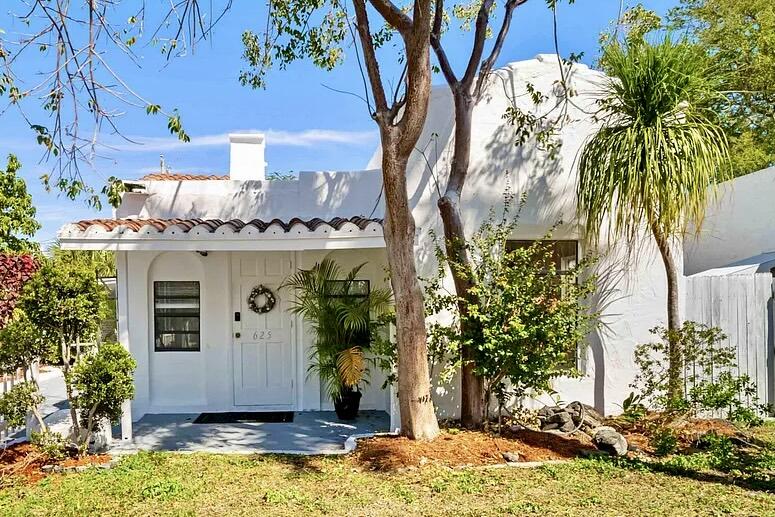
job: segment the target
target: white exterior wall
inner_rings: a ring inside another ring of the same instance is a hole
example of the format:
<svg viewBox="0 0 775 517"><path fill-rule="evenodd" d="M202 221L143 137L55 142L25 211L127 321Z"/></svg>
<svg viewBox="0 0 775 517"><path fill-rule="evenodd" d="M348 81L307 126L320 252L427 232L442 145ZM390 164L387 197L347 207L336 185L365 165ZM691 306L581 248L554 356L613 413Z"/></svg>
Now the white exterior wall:
<svg viewBox="0 0 775 517"><path fill-rule="evenodd" d="M136 394L132 404L132 418L136 420L147 414L238 410L244 406L234 406L233 341L232 322L234 309L232 303L231 252L210 252L205 256L192 252L169 252L135 251L127 253L128 303L127 307L128 347L138 364L135 374ZM154 351L153 336L153 281L198 280L200 284L200 352ZM296 410L332 409L332 405L321 392L319 380L316 375L307 375L313 340L302 320L298 317L292 345L297 383ZM371 280L373 287L384 286L384 250L348 250L332 252L331 256L344 268L348 269L365 261L369 263L360 278ZM370 385L365 387L361 407L365 409L389 410L389 392L380 390L385 376L379 371L373 372ZM297 267L310 267L327 255L325 251L296 252ZM244 254L252 252L233 252Z"/></svg>
<svg viewBox="0 0 775 517"><path fill-rule="evenodd" d="M718 199L709 205L703 225L685 240L685 274L690 275L698 272L731 264L735 262L765 253L775 251L775 191L775 166L767 169L730 180L718 186Z"/></svg>

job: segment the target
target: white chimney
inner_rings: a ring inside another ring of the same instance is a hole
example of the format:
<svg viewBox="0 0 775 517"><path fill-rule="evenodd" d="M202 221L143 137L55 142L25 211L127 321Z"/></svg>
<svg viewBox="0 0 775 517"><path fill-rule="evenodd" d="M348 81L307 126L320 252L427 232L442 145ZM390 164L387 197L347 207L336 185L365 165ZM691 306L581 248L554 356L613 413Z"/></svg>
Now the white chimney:
<svg viewBox="0 0 775 517"><path fill-rule="evenodd" d="M265 135L260 133L247 133L243 134L229 134L230 148L230 170L229 175L231 180L264 180L266 167L265 156Z"/></svg>

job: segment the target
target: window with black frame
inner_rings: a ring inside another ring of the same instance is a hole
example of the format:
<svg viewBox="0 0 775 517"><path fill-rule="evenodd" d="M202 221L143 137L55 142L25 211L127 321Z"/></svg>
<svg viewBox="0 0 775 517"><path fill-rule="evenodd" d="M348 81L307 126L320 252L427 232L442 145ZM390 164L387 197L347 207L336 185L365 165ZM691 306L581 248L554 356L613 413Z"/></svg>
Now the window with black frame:
<svg viewBox="0 0 775 517"><path fill-rule="evenodd" d="M367 303L370 293L370 280L359 280L328 280L328 296L333 299L346 304L352 304ZM353 337L353 342L362 347L368 347L370 343L370 330L367 328Z"/></svg>
<svg viewBox="0 0 775 517"><path fill-rule="evenodd" d="M198 281L155 281L154 286L154 351L200 351L200 285Z"/></svg>
<svg viewBox="0 0 775 517"><path fill-rule="evenodd" d="M566 275L571 274L571 270L577 266L579 260L578 247L578 241L572 240L548 240L543 242L545 242L556 271L562 275ZM528 248L537 242L536 240L509 240L506 245L507 251ZM569 352L568 357L568 364L576 368L580 368L580 346L576 345L576 350ZM572 282L576 279L568 279Z"/></svg>

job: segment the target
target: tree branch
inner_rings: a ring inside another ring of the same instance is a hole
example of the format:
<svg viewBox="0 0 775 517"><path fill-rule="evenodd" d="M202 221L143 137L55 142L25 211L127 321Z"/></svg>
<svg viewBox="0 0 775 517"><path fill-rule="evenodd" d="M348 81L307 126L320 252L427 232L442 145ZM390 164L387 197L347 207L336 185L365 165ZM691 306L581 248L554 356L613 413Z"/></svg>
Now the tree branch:
<svg viewBox="0 0 775 517"><path fill-rule="evenodd" d="M387 100L384 87L382 83L380 71L369 26L369 22L366 7L365 0L353 0L356 19L356 24L363 53L364 60L375 103L375 112L373 115L375 118L388 111Z"/></svg>
<svg viewBox="0 0 775 517"><path fill-rule="evenodd" d="M433 26L432 28L430 42L439 63L440 68L450 88L454 88L458 85L458 80L450 63L441 42L441 35L442 21L444 6L444 0L436 0L435 5Z"/></svg>
<svg viewBox="0 0 775 517"><path fill-rule="evenodd" d="M474 98L479 99L486 79L499 55L509 31L514 10L518 7L527 2L527 0L508 0L504 7L503 21L495 41L489 55L481 64L479 68L479 72L475 87Z"/></svg>
<svg viewBox="0 0 775 517"><path fill-rule="evenodd" d="M460 82L462 87L467 90L470 89L477 72L484 49L489 23L489 12L492 7L494 0L484 0L481 5L476 20L475 25L474 42L467 66L464 74Z"/></svg>
<svg viewBox="0 0 775 517"><path fill-rule="evenodd" d="M394 27L403 35L405 35L412 29L413 23L412 19L402 11L393 3L389 0L369 0L370 3L389 24Z"/></svg>

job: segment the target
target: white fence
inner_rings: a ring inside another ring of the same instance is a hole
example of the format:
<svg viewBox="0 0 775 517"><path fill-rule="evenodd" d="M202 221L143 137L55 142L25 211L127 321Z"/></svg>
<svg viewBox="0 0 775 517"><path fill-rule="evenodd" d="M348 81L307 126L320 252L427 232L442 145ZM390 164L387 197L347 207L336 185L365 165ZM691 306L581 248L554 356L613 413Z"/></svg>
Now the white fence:
<svg viewBox="0 0 775 517"><path fill-rule="evenodd" d="M773 277L769 271L750 274L701 274L688 277L686 285L686 319L707 325L720 328L727 336L729 345L736 348L739 373L748 375L756 385L759 401L763 403L775 403L773 384L775 380L773 368L773 325L772 302Z"/></svg>

